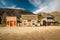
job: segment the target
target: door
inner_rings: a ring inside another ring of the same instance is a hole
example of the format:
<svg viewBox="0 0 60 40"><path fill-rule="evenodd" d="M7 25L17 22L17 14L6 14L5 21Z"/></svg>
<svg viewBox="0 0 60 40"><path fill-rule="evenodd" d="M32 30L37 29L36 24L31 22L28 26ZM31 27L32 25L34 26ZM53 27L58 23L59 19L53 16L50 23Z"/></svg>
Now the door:
<svg viewBox="0 0 60 40"><path fill-rule="evenodd" d="M31 21L28 22L28 27L31 27Z"/></svg>
<svg viewBox="0 0 60 40"><path fill-rule="evenodd" d="M0 18L0 25L2 20L0 16Z"/></svg>
<svg viewBox="0 0 60 40"><path fill-rule="evenodd" d="M45 25L47 24L45 20L43 20L43 26L47 26Z"/></svg>
<svg viewBox="0 0 60 40"><path fill-rule="evenodd" d="M29 19L28 22L28 27L31 27L31 19Z"/></svg>
<svg viewBox="0 0 60 40"><path fill-rule="evenodd" d="M10 26L13 26L12 21L10 21Z"/></svg>

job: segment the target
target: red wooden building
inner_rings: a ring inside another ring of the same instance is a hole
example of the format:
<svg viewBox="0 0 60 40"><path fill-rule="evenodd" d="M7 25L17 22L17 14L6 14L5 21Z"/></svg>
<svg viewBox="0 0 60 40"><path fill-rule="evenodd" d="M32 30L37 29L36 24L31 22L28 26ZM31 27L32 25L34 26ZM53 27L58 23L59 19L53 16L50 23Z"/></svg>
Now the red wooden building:
<svg viewBox="0 0 60 40"><path fill-rule="evenodd" d="M7 16L6 19L6 26L9 27L13 27L17 26L17 18L14 16Z"/></svg>

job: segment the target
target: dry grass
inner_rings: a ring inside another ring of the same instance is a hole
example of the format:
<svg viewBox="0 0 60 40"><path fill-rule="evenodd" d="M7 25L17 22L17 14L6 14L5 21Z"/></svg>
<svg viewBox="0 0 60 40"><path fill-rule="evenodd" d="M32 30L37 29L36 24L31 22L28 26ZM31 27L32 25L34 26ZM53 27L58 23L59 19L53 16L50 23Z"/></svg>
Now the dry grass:
<svg viewBox="0 0 60 40"><path fill-rule="evenodd" d="M48 27L0 27L0 40L60 40L60 27L57 27L53 26L55 27L49 26L51 27L46 26Z"/></svg>

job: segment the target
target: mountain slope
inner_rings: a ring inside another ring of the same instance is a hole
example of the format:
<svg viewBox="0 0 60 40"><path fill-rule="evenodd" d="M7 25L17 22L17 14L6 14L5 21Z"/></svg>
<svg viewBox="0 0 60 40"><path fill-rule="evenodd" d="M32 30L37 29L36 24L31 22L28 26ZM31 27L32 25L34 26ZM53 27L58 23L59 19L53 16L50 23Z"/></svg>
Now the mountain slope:
<svg viewBox="0 0 60 40"><path fill-rule="evenodd" d="M56 21L59 21L60 23L60 12L56 11L54 12L48 13L54 16Z"/></svg>
<svg viewBox="0 0 60 40"><path fill-rule="evenodd" d="M33 14L33 13L28 11L28 10L17 9L13 9L5 8L0 8L0 15L7 14L5 15L12 16L20 16L22 14Z"/></svg>
<svg viewBox="0 0 60 40"><path fill-rule="evenodd" d="M39 15L39 14L43 16L43 18L50 16L54 16L56 21L60 22L60 11L56 11L48 13L41 12L37 14Z"/></svg>

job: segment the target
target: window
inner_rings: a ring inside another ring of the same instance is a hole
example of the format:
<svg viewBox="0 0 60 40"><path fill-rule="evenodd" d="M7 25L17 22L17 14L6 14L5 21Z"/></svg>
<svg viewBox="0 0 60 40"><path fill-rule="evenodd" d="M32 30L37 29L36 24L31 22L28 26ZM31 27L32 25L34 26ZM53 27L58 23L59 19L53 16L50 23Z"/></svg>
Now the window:
<svg viewBox="0 0 60 40"><path fill-rule="evenodd" d="M31 23L34 25L35 25L35 23Z"/></svg>
<svg viewBox="0 0 60 40"><path fill-rule="evenodd" d="M27 23L26 19L25 21L24 19L24 25L28 24Z"/></svg>
<svg viewBox="0 0 60 40"><path fill-rule="evenodd" d="M40 21L37 22L40 23Z"/></svg>
<svg viewBox="0 0 60 40"><path fill-rule="evenodd" d="M23 24L26 25L26 23Z"/></svg>
<svg viewBox="0 0 60 40"><path fill-rule="evenodd" d="M35 25L35 21L33 19L32 21L32 25Z"/></svg>
<svg viewBox="0 0 60 40"><path fill-rule="evenodd" d="M30 19L27 21L30 22L32 20Z"/></svg>

